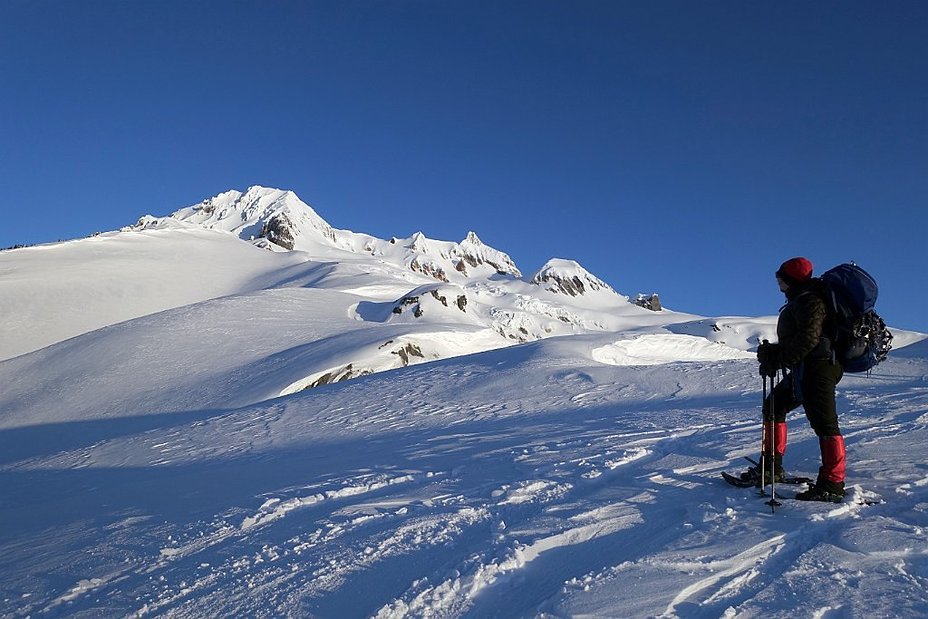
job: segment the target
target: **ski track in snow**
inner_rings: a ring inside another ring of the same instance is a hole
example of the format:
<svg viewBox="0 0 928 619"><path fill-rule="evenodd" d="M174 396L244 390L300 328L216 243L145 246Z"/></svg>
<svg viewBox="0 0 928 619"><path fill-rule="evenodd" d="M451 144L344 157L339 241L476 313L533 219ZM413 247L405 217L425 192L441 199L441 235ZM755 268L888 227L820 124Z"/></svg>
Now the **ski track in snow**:
<svg viewBox="0 0 928 619"><path fill-rule="evenodd" d="M867 607L879 615L928 613L928 467L907 457L904 471L884 451L909 449L928 423L928 391L922 386L844 387L841 396L853 475L869 476L842 505L802 504L789 500L773 515L753 489L732 489L719 481L719 471L742 466L741 455L754 455L758 424L737 414L753 415L749 366L681 364L657 386L653 374L616 371L611 381L573 370L548 369L547 389L503 403L500 390L478 388L486 372L463 363L398 372L393 379L395 399L370 401L371 388L359 381L309 395L215 415L177 427L158 428L8 465L2 470L27 476L147 465L151 474L115 484L153 483L153 491L184 503L159 485L208 495L173 517L156 516L158 502L101 501L80 478L65 501L90 496L67 532L23 525L19 542L3 541L2 616L272 616L482 617L505 616L721 616L858 614ZM818 448L800 413L791 417L790 459L810 474ZM475 384L465 397L446 397L438 387L443 372L455 372L457 385ZM869 591L888 584L897 590L889 604L907 599L905 608L882 605ZM203 478L231 487L203 490ZM865 507L859 501L881 497L887 502ZM709 370L715 383L699 392Z"/></svg>

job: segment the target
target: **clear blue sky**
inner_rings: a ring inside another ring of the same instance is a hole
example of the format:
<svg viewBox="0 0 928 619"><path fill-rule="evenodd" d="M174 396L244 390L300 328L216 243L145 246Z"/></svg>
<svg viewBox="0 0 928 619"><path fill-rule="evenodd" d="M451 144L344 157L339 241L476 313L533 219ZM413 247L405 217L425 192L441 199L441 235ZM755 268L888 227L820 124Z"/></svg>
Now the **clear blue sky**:
<svg viewBox="0 0 928 619"><path fill-rule="evenodd" d="M776 313L781 300L771 273L788 257L805 254L820 268L853 259L873 273L882 285L879 309L891 325L928 332L926 270L928 266L928 2L827 2L417 1L238 2L2 0L0 9L0 247L78 237L131 224L142 214L163 215L225 190L259 184L292 189L334 226L386 237L422 231L431 238L459 241L471 229L530 273L551 257L573 258L624 294L658 291L668 307L707 315Z"/></svg>

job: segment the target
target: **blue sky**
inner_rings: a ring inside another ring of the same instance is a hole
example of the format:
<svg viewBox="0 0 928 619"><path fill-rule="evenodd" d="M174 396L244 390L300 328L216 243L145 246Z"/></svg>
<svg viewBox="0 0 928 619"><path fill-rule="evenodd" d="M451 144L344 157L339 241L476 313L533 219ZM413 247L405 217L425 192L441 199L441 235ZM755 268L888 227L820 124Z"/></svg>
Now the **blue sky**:
<svg viewBox="0 0 928 619"><path fill-rule="evenodd" d="M551 257L573 258L626 295L658 291L667 307L708 315L774 315L782 299L771 274L785 258L805 254L821 269L851 259L870 270L882 285L878 308L891 325L928 332L928 293L922 272L928 265L928 4L921 2L749 2L489 1L189 2L4 0L0 5L0 247L78 237L131 224L142 214L164 215L227 189L259 184L292 189L334 226L387 238L422 231L431 238L460 241L470 229L531 273Z"/></svg>

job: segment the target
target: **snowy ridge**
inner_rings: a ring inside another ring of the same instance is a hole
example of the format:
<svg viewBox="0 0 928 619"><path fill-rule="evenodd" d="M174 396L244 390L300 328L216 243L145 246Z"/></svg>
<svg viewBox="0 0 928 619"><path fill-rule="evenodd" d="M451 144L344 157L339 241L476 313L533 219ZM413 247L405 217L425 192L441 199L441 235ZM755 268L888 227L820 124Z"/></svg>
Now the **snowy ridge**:
<svg viewBox="0 0 928 619"><path fill-rule="evenodd" d="M482 243L475 233L471 231L461 243L435 241L418 232L406 239L393 238L388 241L349 231L335 229L317 214L315 210L290 191L254 186L245 192L229 191L177 211L166 218L143 217L137 225L138 229L173 226L177 221L210 229L223 230L267 249L305 251L314 259L352 259L334 250L358 254L363 258L381 258L431 278L446 281L499 274L521 277L521 273L509 256Z"/></svg>

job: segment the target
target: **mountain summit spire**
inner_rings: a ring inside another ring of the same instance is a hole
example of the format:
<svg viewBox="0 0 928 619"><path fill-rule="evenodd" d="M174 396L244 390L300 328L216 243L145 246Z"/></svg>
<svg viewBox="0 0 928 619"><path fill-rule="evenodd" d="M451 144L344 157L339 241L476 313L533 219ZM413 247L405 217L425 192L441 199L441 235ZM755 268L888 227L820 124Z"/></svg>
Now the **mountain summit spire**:
<svg viewBox="0 0 928 619"><path fill-rule="evenodd" d="M264 187L256 185L249 188L243 193L236 191L228 191L195 205L177 211L170 216L178 220L199 225L206 228L222 230L233 233L245 240L264 238L285 249L302 249L301 245L308 243L321 243L325 245L337 245L335 230L307 204L301 200L291 191Z"/></svg>

